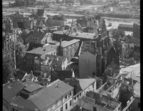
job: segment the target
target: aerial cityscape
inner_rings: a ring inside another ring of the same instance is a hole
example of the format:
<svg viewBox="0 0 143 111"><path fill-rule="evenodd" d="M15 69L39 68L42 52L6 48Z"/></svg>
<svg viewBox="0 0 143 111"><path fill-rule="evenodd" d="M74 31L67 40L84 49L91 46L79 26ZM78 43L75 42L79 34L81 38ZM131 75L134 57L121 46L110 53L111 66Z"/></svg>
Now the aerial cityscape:
<svg viewBox="0 0 143 111"><path fill-rule="evenodd" d="M3 11L2 34L3 68L3 104L3 111L140 111L140 0L2 0Z"/></svg>

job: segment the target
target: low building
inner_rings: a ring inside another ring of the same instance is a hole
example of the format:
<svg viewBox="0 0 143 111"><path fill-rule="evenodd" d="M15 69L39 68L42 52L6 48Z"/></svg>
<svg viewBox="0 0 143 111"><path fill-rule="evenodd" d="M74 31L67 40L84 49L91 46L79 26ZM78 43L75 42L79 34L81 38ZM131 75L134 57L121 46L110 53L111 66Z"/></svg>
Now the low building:
<svg viewBox="0 0 143 111"><path fill-rule="evenodd" d="M124 111L125 111L125 109L129 109L130 107L131 111L138 110L136 111L140 111L140 64L141 63L130 66L126 68L122 68L120 73L122 74L120 75L125 75L125 78L128 78L126 79L130 78L132 82L130 83L133 85L134 93L134 97L130 100L129 101L127 104L129 104L124 108Z"/></svg>
<svg viewBox="0 0 143 111"><path fill-rule="evenodd" d="M32 67L34 63L34 58L36 57L40 58L41 56L46 54L51 55L57 55L57 46L55 45L50 45L43 47L39 47L32 50L26 52L27 66L28 67L30 68L27 68L31 70Z"/></svg>
<svg viewBox="0 0 143 111"><path fill-rule="evenodd" d="M51 40L51 33L47 33L41 30L33 30L35 31L31 31L25 39L26 44L27 43L34 44L42 44L43 45L47 43Z"/></svg>
<svg viewBox="0 0 143 111"><path fill-rule="evenodd" d="M42 87L42 86L32 82L25 82L15 81L4 86L3 89L3 107L5 111L12 111L10 110L17 111L26 111L30 110L35 111L48 111L52 110L57 111L61 110L65 111L70 110L72 106L73 88L67 84L59 80L57 80L55 81L46 87Z"/></svg>
<svg viewBox="0 0 143 111"><path fill-rule="evenodd" d="M67 58L61 56L51 55L46 54L40 57L35 57L34 61L33 68L34 73L40 73L38 74L47 73L49 72L50 74L52 67L54 70L58 70L61 71L66 69L68 63Z"/></svg>
<svg viewBox="0 0 143 111"><path fill-rule="evenodd" d="M121 107L121 103L117 101L117 100L107 96L97 93L90 91L91 92L87 92L86 96L82 97L79 101L78 104L81 108L81 109L85 110L94 111L119 111Z"/></svg>
<svg viewBox="0 0 143 111"><path fill-rule="evenodd" d="M125 24L120 24L118 27L119 30L126 31L132 31L133 33L133 25Z"/></svg>
<svg viewBox="0 0 143 111"><path fill-rule="evenodd" d="M14 82L7 84L3 87L3 109L4 107L5 111L9 111L14 110L12 111L19 110L17 111L28 110L26 109L31 110L35 110L39 109L29 100L27 98L37 90L38 90L42 87L41 86L35 83L30 83L30 84L19 82L21 81L14 81Z"/></svg>
<svg viewBox="0 0 143 111"><path fill-rule="evenodd" d="M68 60L69 63L70 61L73 57L74 57L78 50L80 45L80 40L76 39L78 40L74 39L70 41L64 41L60 42L60 46L58 48L58 55L66 57Z"/></svg>
<svg viewBox="0 0 143 111"><path fill-rule="evenodd" d="M66 83L74 87L74 90L73 95L74 93L73 100L73 104L72 108L74 109L78 104L78 101L84 96L85 96L88 91L96 91L96 79L90 78L81 79L69 78L71 79L67 78L65 81Z"/></svg>

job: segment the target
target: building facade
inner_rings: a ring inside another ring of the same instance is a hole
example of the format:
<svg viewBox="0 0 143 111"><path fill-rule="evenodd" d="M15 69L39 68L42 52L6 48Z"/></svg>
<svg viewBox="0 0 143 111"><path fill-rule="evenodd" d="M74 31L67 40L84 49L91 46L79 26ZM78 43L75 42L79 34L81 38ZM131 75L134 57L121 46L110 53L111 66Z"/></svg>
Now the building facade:
<svg viewBox="0 0 143 111"><path fill-rule="evenodd" d="M140 25L135 23L133 25L133 36L136 38L140 39Z"/></svg>
<svg viewBox="0 0 143 111"><path fill-rule="evenodd" d="M116 100L111 98L107 96L102 95L91 91L87 93L86 96L82 97L79 101L78 104L81 108L82 110L97 111L120 111L121 103Z"/></svg>
<svg viewBox="0 0 143 111"><path fill-rule="evenodd" d="M49 45L44 47L39 47L29 51L28 50L26 54L26 58L27 64L26 62L28 69L33 69L34 61L35 57L42 58L40 57L47 54L48 55L57 55L57 46L53 45Z"/></svg>
<svg viewBox="0 0 143 111"><path fill-rule="evenodd" d="M17 40L17 35L12 33L5 33L5 35L3 37L3 58L8 57L12 58L11 57L14 59L14 55L15 43Z"/></svg>
<svg viewBox="0 0 143 111"><path fill-rule="evenodd" d="M3 111L30 111L28 110L37 111L67 111L71 110L72 106L73 88L67 84L59 80L57 80L45 87L43 87L33 82L25 82L15 81L11 83L4 86L3 89ZM11 96L8 95L12 94L11 95ZM43 99L44 98L46 99Z"/></svg>
<svg viewBox="0 0 143 111"><path fill-rule="evenodd" d="M26 29L26 28L30 29L31 27L31 25L32 21L28 18L30 17L24 17L22 13L18 12L17 12L14 14L10 15L10 17L13 22L13 27L15 28L19 28Z"/></svg>
<svg viewBox="0 0 143 111"><path fill-rule="evenodd" d="M65 41L61 42L59 47L58 54L58 55L66 57L68 59L68 63L75 55L75 54L77 51L80 45L80 40L77 40L76 39L69 41Z"/></svg>

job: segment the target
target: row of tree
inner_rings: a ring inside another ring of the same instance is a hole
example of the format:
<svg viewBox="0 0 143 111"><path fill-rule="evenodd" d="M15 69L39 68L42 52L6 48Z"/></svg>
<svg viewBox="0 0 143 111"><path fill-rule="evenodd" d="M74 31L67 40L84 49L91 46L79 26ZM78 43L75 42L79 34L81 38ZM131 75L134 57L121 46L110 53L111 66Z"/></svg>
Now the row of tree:
<svg viewBox="0 0 143 111"><path fill-rule="evenodd" d="M15 48L13 50L15 50L15 53L16 54L11 54L14 55L10 57L3 57L3 84L8 82L12 77L13 79L16 73L15 65L15 61L13 60L16 60L16 68L19 69L25 70L25 61L26 63L25 58L26 50L28 49L29 45L24 45L24 44L20 42L16 42L15 44ZM13 52L14 52L14 51L11 51ZM15 55L15 58L14 56Z"/></svg>

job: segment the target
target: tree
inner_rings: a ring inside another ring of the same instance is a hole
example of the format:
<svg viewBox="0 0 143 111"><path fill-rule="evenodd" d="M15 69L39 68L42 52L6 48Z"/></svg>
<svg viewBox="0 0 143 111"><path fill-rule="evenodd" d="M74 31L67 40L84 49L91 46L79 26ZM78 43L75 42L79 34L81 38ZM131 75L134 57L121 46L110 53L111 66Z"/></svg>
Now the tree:
<svg viewBox="0 0 143 111"><path fill-rule="evenodd" d="M4 57L6 58L3 58L3 84L8 82L13 75L14 78L13 74L15 73L14 62L12 59L13 58L8 57Z"/></svg>
<svg viewBox="0 0 143 111"><path fill-rule="evenodd" d="M117 29L113 29L112 32L112 37L116 39L121 38L119 37L123 38L125 36L125 32Z"/></svg>
<svg viewBox="0 0 143 111"><path fill-rule="evenodd" d="M23 63L24 65L25 59L24 59L27 49L28 51L29 45L30 44L25 45L24 46L21 42L17 42L15 46L16 56L16 64L17 68L18 68L22 69L23 67Z"/></svg>

